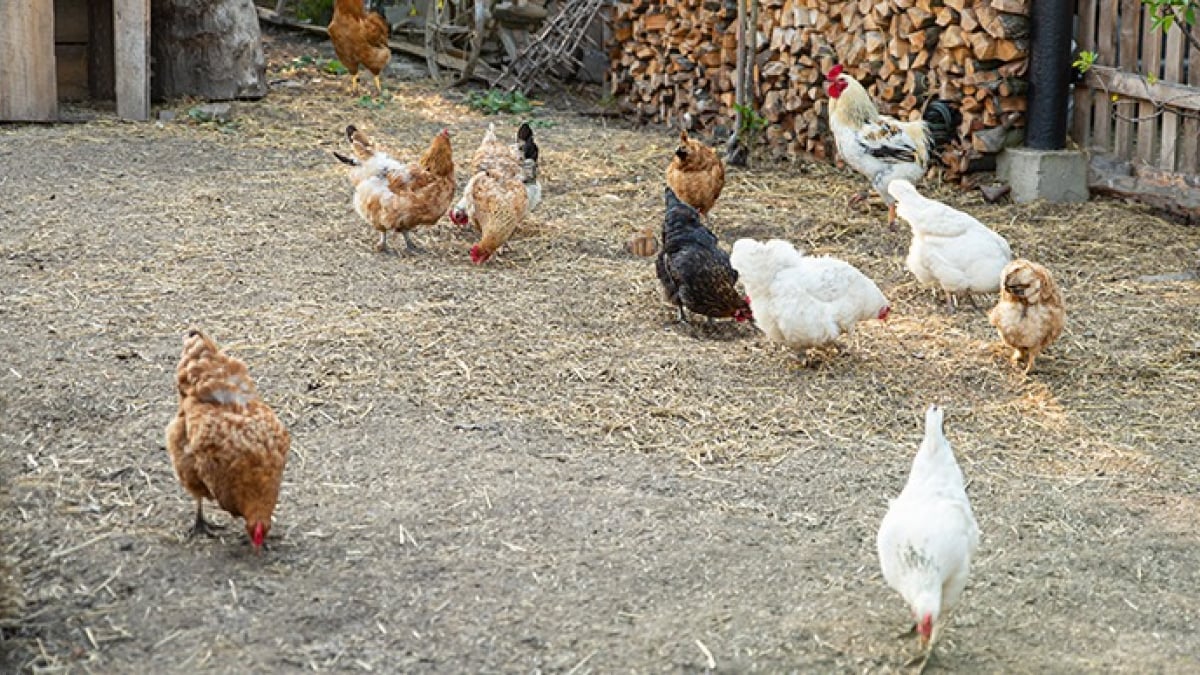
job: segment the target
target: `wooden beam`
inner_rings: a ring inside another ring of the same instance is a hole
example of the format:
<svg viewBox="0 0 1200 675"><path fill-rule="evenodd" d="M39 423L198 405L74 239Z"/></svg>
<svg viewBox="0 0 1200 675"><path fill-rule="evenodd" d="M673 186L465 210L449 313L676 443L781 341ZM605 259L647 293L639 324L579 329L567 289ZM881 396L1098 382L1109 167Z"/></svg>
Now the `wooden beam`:
<svg viewBox="0 0 1200 675"><path fill-rule="evenodd" d="M1099 94L1105 91L1141 101L1158 102L1173 108L1190 111L1200 111L1200 88L1159 81L1152 84L1138 74L1121 71L1115 68L1100 66L1092 66L1086 74L1083 83L1090 89Z"/></svg>
<svg viewBox="0 0 1200 675"><path fill-rule="evenodd" d="M260 20L275 25L297 30L328 36L327 27L302 23L288 19L271 10L258 6L257 11ZM426 58L426 50L421 46L397 40L389 40L388 45L393 52L405 53L414 56ZM500 74L496 69L478 62L472 75L472 79L488 83L499 78ZM465 60L446 54L437 54L436 58L439 65L462 72L467 65Z"/></svg>
<svg viewBox="0 0 1200 675"><path fill-rule="evenodd" d="M51 121L57 118L57 90L54 36L54 11L53 0L27 0L23 2L0 2L0 120Z"/></svg>
<svg viewBox="0 0 1200 675"><path fill-rule="evenodd" d="M123 118L134 120L148 120L150 112L150 80L149 57L150 21L150 0L113 0L115 88L117 115Z"/></svg>

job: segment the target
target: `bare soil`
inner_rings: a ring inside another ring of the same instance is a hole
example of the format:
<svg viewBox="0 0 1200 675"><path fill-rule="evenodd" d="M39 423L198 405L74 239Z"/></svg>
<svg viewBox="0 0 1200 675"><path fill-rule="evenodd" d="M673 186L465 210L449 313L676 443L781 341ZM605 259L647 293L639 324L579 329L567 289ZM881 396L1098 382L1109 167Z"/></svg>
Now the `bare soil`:
<svg viewBox="0 0 1200 675"><path fill-rule="evenodd" d="M846 208L865 181L835 167L792 163L733 170L711 222L721 239L780 237L860 265L894 302L893 321L866 323L834 353L807 368L745 324L676 325L660 298L651 261L624 253L625 238L661 217L662 174L674 145L673 131L582 114L558 97L536 110L547 199L504 252L484 267L469 263L470 234L445 222L416 234L428 252L405 257L373 253L374 234L352 211L345 173L331 156L348 122L367 129L410 158L446 125L462 166L490 121L511 135L522 118L481 116L427 82L389 80L392 95L381 104L347 95L348 79L321 72L328 44L288 34L267 35L273 91L264 101L234 103L231 122L197 122L186 100L166 106L176 118L160 124L117 122L108 111L74 110L87 124L0 126L0 477L0 670L7 672L264 672L306 670L401 672L899 672L917 645L897 638L908 612L879 576L873 537L889 500L903 485L927 404L941 402L984 537L970 587L931 669L977 672L1194 672L1200 652L1200 469L1195 438L1200 437L1200 284L1195 280L1200 232L1123 203L984 205L978 194L930 183L936 196L977 215L1055 273L1068 301L1068 329L1025 379L1012 368L979 306L949 314L903 270L905 234L886 231L883 212ZM176 405L173 378L183 329L198 324L249 364L261 391L293 431L293 449L267 553L253 556L239 524L210 509L228 528L220 539L186 539L193 505L174 477L161 437Z"/></svg>

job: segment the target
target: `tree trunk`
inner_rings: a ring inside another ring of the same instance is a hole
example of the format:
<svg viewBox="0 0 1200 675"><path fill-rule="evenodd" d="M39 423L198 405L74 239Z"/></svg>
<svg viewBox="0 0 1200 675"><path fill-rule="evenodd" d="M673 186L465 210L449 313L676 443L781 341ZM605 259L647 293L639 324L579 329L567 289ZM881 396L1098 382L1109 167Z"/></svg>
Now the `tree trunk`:
<svg viewBox="0 0 1200 675"><path fill-rule="evenodd" d="M152 94L159 99L186 96L195 96L211 100L256 99L266 95L265 64L256 9L252 0L152 0L151 18L152 28L151 46L153 59Z"/></svg>

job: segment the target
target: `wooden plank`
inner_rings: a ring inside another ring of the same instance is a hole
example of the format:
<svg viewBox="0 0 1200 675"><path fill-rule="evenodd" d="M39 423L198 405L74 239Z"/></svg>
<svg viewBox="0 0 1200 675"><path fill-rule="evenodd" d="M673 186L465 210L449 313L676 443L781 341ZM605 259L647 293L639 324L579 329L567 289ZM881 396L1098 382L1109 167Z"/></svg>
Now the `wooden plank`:
<svg viewBox="0 0 1200 675"><path fill-rule="evenodd" d="M1100 0L1096 50L1098 55L1096 63L1105 66L1115 66L1118 58L1116 40L1118 13L1120 5L1119 0ZM1101 94L1093 97L1093 133L1094 145L1107 150L1111 149L1113 120L1113 103L1110 98Z"/></svg>
<svg viewBox="0 0 1200 675"><path fill-rule="evenodd" d="M54 17L52 0L27 0L23 2L0 2L0 120L49 121L57 118L57 94L54 46Z"/></svg>
<svg viewBox="0 0 1200 675"><path fill-rule="evenodd" d="M1143 119L1138 122L1136 157L1142 164L1154 164L1157 153L1156 143L1159 139L1157 131L1159 119L1156 115L1156 109L1152 103L1145 102L1138 105L1138 116ZM1143 35L1141 61L1141 74L1152 74L1158 78L1161 59L1161 33L1152 27L1152 18L1150 9L1143 6Z"/></svg>
<svg viewBox="0 0 1200 675"><path fill-rule="evenodd" d="M114 51L116 106L118 115L124 119L149 120L150 104L149 39L150 35L150 0L114 0Z"/></svg>
<svg viewBox="0 0 1200 675"><path fill-rule="evenodd" d="M1200 120L1190 116L1183 121L1183 138L1181 144L1179 160L1179 171L1186 173L1195 173L1200 172ZM1200 49L1188 43L1188 85L1195 87L1200 87ZM1191 29L1193 35L1200 41L1200 25L1193 25Z"/></svg>
<svg viewBox="0 0 1200 675"><path fill-rule="evenodd" d="M1118 55L1117 67L1126 72L1138 72L1138 45L1140 22L1140 0L1120 0L1120 17ZM1136 113L1136 105L1128 102L1121 102L1115 108L1125 119L1118 117L1115 122L1113 153L1124 159L1132 159L1135 124L1130 118Z"/></svg>
<svg viewBox="0 0 1200 675"><path fill-rule="evenodd" d="M1091 148L1091 135L1092 101L1094 92L1090 86L1076 86L1074 93L1075 101L1071 135L1082 148ZM1080 51L1090 51L1095 49L1095 14L1097 6L1096 0L1078 0L1078 41Z"/></svg>
<svg viewBox="0 0 1200 675"><path fill-rule="evenodd" d="M1176 167L1177 147L1179 136L1180 116L1173 112L1164 112L1161 126L1160 155L1159 167L1166 171L1174 171ZM1181 27L1173 24L1167 35L1167 42L1163 78L1165 82L1178 83L1183 79L1183 49L1184 37Z"/></svg>
<svg viewBox="0 0 1200 675"><path fill-rule="evenodd" d="M1200 88L1165 82L1160 80L1152 84L1139 74L1127 73L1111 67L1095 66L1085 75L1084 84L1102 94L1106 88L1111 93L1145 102L1153 111L1155 100L1180 110L1200 112Z"/></svg>
<svg viewBox="0 0 1200 675"><path fill-rule="evenodd" d="M306 32L328 36L327 27L300 23L279 15L275 12L259 6L257 12L260 20L268 23ZM394 52L406 53L414 56L425 57L425 51L422 46L392 39L388 41L389 48ZM500 75L499 71L481 62L476 65L473 74L473 79L488 83L497 79ZM438 64L461 72L465 67L466 63L463 59L446 54L438 54L437 59Z"/></svg>
<svg viewBox="0 0 1200 675"><path fill-rule="evenodd" d="M92 0L88 3L89 19L88 58L88 78L91 98L102 100L113 100L115 96L115 77L113 21L113 0Z"/></svg>

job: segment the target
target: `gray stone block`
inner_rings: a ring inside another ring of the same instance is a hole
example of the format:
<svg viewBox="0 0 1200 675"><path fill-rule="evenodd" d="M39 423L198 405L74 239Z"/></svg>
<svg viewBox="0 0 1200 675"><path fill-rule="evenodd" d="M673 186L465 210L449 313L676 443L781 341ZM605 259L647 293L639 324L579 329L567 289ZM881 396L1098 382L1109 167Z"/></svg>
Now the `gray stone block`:
<svg viewBox="0 0 1200 675"><path fill-rule="evenodd" d="M1028 202L1040 199L1057 203L1086 202L1089 196L1087 180L1088 163L1086 156L1082 152L1071 150L1045 151L1026 148L1007 148L998 157L997 175L1011 186L1013 199L1018 202Z"/></svg>

